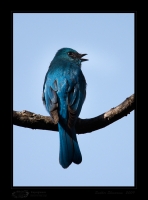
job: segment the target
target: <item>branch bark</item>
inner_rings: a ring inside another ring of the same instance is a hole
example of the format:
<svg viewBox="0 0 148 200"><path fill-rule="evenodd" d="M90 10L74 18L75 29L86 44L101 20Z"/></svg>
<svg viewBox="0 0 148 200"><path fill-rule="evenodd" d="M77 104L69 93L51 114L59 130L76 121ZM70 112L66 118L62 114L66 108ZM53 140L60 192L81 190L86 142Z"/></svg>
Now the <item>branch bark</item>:
<svg viewBox="0 0 148 200"><path fill-rule="evenodd" d="M114 108L112 108L108 111L96 117L88 119L80 119L79 117L76 123L76 130L77 134L82 134L91 132L105 127L122 118L123 117L128 115L132 111L135 109L135 98L134 94L124 100L121 104ZM18 111L13 111L13 124L18 126L35 129L50 130L54 131L58 131L58 127L57 124L54 124L50 116L44 116L37 114L25 110L20 112Z"/></svg>

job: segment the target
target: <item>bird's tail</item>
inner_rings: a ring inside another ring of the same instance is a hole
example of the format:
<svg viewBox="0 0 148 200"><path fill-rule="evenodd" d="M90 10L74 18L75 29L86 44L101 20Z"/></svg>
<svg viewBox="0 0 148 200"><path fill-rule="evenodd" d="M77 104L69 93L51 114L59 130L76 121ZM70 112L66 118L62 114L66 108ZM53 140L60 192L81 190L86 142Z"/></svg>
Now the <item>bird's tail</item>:
<svg viewBox="0 0 148 200"><path fill-rule="evenodd" d="M80 164L82 160L82 156L80 151L77 139L75 129L73 128L74 129L65 128L65 126L63 127L59 122L58 124L60 140L60 148L59 161L62 167L65 168L66 168L73 162L77 164Z"/></svg>

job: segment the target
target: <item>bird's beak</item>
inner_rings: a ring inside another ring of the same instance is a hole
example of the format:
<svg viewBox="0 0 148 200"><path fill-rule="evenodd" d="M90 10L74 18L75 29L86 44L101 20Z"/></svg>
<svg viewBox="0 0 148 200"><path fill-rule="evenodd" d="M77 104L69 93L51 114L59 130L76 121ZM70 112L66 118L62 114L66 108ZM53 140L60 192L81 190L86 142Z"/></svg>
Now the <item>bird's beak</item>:
<svg viewBox="0 0 148 200"><path fill-rule="evenodd" d="M81 60L81 62L86 61L88 61L88 59L82 58L84 56L88 54L78 54L78 56Z"/></svg>

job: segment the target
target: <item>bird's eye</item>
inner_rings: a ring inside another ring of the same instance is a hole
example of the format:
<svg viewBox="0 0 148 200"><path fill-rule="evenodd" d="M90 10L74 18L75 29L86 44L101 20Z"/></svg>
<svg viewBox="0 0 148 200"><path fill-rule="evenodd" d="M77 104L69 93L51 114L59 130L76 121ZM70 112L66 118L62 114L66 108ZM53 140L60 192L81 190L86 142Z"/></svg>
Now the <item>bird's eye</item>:
<svg viewBox="0 0 148 200"><path fill-rule="evenodd" d="M72 52L68 52L68 55L71 56L74 54Z"/></svg>

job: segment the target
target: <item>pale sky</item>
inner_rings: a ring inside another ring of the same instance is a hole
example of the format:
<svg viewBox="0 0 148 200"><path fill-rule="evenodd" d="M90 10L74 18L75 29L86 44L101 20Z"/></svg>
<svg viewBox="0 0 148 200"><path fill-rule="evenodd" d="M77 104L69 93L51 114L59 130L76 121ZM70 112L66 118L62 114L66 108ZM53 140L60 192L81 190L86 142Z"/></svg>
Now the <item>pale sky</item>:
<svg viewBox="0 0 148 200"><path fill-rule="evenodd" d="M82 13L64 14L53 13L41 14L15 13L13 16L13 110L18 111L27 110L42 115L49 116L42 102L42 89L45 75L52 60L55 54L60 48L67 47L72 48L81 53L87 53L87 57L89 61L82 63L82 70L87 82L87 95L79 117L84 119L95 117L107 111L121 103L128 97L134 93L134 14L130 13L114 14L93 13L81 14ZM129 115L102 129L90 133L77 135L77 137L82 155L82 161L81 165L71 164L67 169L63 169L59 163L59 132L40 130L34 130L17 126L13 126L13 186L134 186L134 110Z"/></svg>

